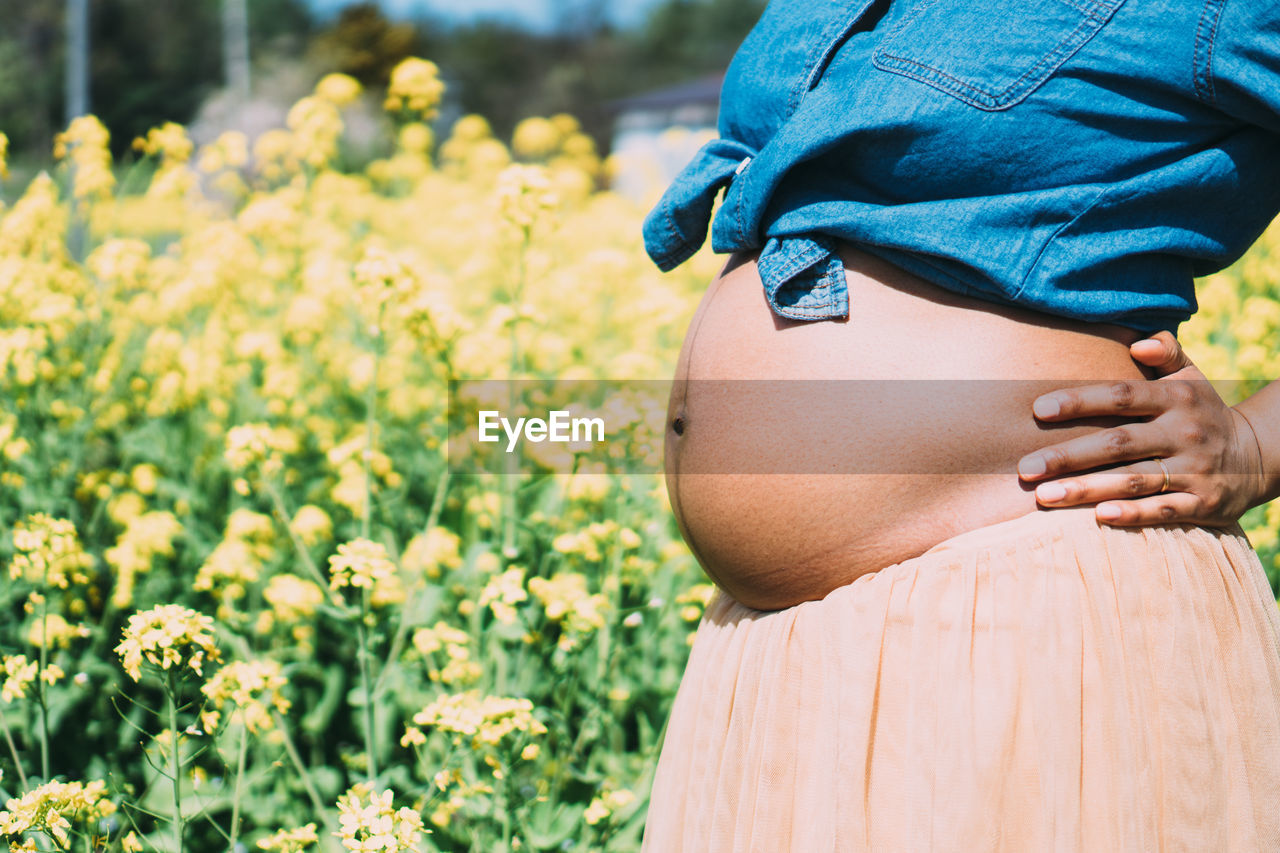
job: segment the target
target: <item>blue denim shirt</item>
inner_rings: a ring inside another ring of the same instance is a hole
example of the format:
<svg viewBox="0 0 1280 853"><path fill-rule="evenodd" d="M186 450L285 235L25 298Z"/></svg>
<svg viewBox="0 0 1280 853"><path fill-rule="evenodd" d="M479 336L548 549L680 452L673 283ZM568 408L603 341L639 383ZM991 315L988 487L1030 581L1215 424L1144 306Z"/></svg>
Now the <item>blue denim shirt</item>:
<svg viewBox="0 0 1280 853"><path fill-rule="evenodd" d="M720 92L719 138L705 145L671 185L643 224L646 251L664 272L687 260L704 242L718 193L725 192L710 228L715 252L760 249L758 267L770 305L781 316L802 319L843 318L851 309L834 238L852 243L940 286L977 297L1075 318L1116 323L1146 332L1176 328L1197 309L1192 277L1220 270L1244 253L1280 209L1280 0L773 0L734 56Z"/></svg>

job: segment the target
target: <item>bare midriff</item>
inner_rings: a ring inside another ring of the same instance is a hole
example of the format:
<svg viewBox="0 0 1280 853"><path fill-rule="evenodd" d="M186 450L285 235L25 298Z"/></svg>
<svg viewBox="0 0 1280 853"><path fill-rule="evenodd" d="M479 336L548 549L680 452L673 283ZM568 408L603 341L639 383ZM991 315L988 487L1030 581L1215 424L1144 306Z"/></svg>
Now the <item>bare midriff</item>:
<svg viewBox="0 0 1280 853"><path fill-rule="evenodd" d="M1117 423L1098 419L1051 426L1036 421L1031 402L1040 394L1071 385L1146 378L1127 348L1142 335L1125 327L1079 322L952 293L846 244L841 249L849 290L849 320L790 321L770 311L752 253L733 255L711 284L690 325L681 353L666 431L666 475L672 506L686 540L709 577L740 602L755 609L778 609L821 597L860 576L902 562L960 533L1040 510L1032 490L1016 473L1016 462L1028 452Z"/></svg>

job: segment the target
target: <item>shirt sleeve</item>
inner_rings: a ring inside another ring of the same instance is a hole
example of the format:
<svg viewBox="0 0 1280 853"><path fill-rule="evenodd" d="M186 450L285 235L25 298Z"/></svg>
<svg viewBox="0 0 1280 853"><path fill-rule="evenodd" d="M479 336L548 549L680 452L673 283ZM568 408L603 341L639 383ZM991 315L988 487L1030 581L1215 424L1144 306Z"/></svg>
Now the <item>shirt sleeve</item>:
<svg viewBox="0 0 1280 853"><path fill-rule="evenodd" d="M1280 0L1208 0L1199 23L1196 39L1196 91L1202 98L1232 117L1280 134Z"/></svg>

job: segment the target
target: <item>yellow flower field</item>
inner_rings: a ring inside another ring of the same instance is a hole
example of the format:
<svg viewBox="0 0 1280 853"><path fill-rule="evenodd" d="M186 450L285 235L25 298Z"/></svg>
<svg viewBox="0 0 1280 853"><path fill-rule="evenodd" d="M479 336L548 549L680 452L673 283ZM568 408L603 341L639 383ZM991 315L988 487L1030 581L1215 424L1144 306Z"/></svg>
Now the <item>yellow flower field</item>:
<svg viewBox="0 0 1280 853"><path fill-rule="evenodd" d="M141 160L127 170L112 164L105 127L86 116L57 138L55 168L5 195L0 220L0 544L7 617L0 629L0 835L13 851L231 850L540 851L637 850L660 736L710 587L679 539L660 476L608 474L588 464L501 476L458 473L445 460L449 381L469 378L662 379L671 374L685 324L720 261L707 250L673 274L659 275L639 245L643 207L606 190L610 168L569 115L526 120L505 144L479 116L465 116L438 145L429 127L443 89L432 63L406 60L383 98L395 132L395 153L356 171L343 166L343 109L362 94L353 79L331 74L289 112L288 127L250 141L232 132L198 149L179 125L166 124L133 143ZM1247 379L1232 395L1280 373L1280 230L1273 228L1239 265L1201 282L1202 310L1182 337L1209 377ZM1250 536L1273 571L1280 514L1276 504L1246 517Z"/></svg>

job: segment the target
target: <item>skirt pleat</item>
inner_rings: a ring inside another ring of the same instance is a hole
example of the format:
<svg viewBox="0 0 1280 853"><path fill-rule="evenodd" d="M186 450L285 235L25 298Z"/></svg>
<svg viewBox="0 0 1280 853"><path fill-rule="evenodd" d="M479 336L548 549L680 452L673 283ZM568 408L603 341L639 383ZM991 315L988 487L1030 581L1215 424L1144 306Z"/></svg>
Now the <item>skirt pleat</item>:
<svg viewBox="0 0 1280 853"><path fill-rule="evenodd" d="M958 535L915 558L869 573L819 599L777 611L753 611L719 591L704 614L673 706L652 788L643 845L647 853L879 851L1141 851L1280 851L1280 614L1257 556L1239 528L1220 530L1180 524L1127 529L1097 524L1091 507L1038 512Z"/></svg>

